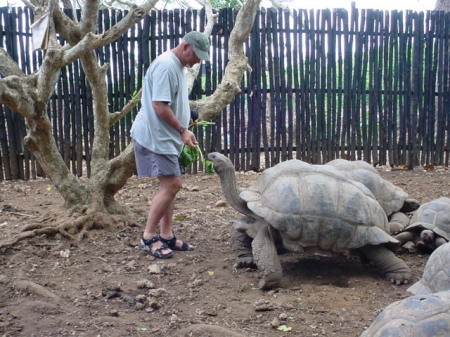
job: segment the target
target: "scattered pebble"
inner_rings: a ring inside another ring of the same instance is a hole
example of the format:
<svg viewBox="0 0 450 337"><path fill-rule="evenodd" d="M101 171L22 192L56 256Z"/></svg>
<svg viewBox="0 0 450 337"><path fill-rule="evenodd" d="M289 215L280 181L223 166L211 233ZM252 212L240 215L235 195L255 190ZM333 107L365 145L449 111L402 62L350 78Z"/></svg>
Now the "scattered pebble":
<svg viewBox="0 0 450 337"><path fill-rule="evenodd" d="M227 202L222 200L220 200L215 203L215 207L225 207L227 204Z"/></svg>
<svg viewBox="0 0 450 337"><path fill-rule="evenodd" d="M148 272L151 274L162 274L162 272L161 267L157 264L153 264L148 267Z"/></svg>

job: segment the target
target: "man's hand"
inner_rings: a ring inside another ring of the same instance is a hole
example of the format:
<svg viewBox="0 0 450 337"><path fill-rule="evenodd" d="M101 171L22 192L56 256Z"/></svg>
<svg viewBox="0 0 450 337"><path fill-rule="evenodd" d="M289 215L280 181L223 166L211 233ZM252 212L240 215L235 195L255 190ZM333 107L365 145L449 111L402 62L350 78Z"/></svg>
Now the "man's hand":
<svg viewBox="0 0 450 337"><path fill-rule="evenodd" d="M198 142L197 142L195 134L188 129L186 129L181 133L181 137L184 144L188 146L193 148L197 146Z"/></svg>

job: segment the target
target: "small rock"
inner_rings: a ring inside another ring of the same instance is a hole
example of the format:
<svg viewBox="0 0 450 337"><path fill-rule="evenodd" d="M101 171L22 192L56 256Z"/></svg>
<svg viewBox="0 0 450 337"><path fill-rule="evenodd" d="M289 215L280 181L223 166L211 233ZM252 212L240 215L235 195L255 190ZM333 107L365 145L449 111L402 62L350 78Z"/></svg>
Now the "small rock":
<svg viewBox="0 0 450 337"><path fill-rule="evenodd" d="M2 274L0 274L0 284L6 284L10 281L8 277L6 275Z"/></svg>
<svg viewBox="0 0 450 337"><path fill-rule="evenodd" d="M412 253L416 252L417 249L415 245L412 241L407 241L409 242L406 242L403 246L405 249Z"/></svg>
<svg viewBox="0 0 450 337"><path fill-rule="evenodd" d="M114 271L113 267L108 264L104 264L103 266L102 264L102 269L100 270L104 273L109 273Z"/></svg>
<svg viewBox="0 0 450 337"><path fill-rule="evenodd" d="M195 279L193 282L192 281L189 285L189 287L193 288L198 287L204 284L204 280L200 278Z"/></svg>
<svg viewBox="0 0 450 337"><path fill-rule="evenodd" d="M111 309L108 314L109 316L118 317L119 315L119 311L115 309Z"/></svg>
<svg viewBox="0 0 450 337"><path fill-rule="evenodd" d="M274 308L272 304L268 301L264 299L260 299L254 303L254 307L255 311L270 311L274 310Z"/></svg>
<svg viewBox="0 0 450 337"><path fill-rule="evenodd" d="M153 289L149 290L148 295L152 297L160 297L167 292L166 291L164 288L159 288L157 289Z"/></svg>
<svg viewBox="0 0 450 337"><path fill-rule="evenodd" d="M276 327L280 326L280 320L278 318L274 318L271 322L270 325L274 328L278 328Z"/></svg>
<svg viewBox="0 0 450 337"><path fill-rule="evenodd" d="M134 260L132 260L126 264L125 267L126 269L131 270L135 269L136 265L136 261Z"/></svg>
<svg viewBox="0 0 450 337"><path fill-rule="evenodd" d="M137 302L141 302L142 303L147 301L147 297L145 295L141 294L139 296L138 294L135 298L135 299Z"/></svg>
<svg viewBox="0 0 450 337"><path fill-rule="evenodd" d="M120 296L123 301L129 303L135 303L135 301L133 297L127 294L121 294L121 296Z"/></svg>
<svg viewBox="0 0 450 337"><path fill-rule="evenodd" d="M180 319L176 314L172 314L170 317L170 323L173 324L181 321Z"/></svg>
<svg viewBox="0 0 450 337"><path fill-rule="evenodd" d="M154 289L155 287L154 283L151 281L147 279L142 279L144 280L139 280L137 283L137 287L140 289L146 288L149 289Z"/></svg>
<svg viewBox="0 0 450 337"><path fill-rule="evenodd" d="M222 200L220 200L215 203L215 207L225 207L227 204L227 202Z"/></svg>
<svg viewBox="0 0 450 337"><path fill-rule="evenodd" d="M160 303L155 300L153 300L149 302L149 308L153 309L154 310L159 309L161 307Z"/></svg>
<svg viewBox="0 0 450 337"><path fill-rule="evenodd" d="M287 320L288 316L286 313L280 313L278 317L280 321L281 320L283 321Z"/></svg>
<svg viewBox="0 0 450 337"><path fill-rule="evenodd" d="M161 274L162 272L161 267L157 264L153 264L148 267L148 272L151 274Z"/></svg>
<svg viewBox="0 0 450 337"><path fill-rule="evenodd" d="M141 310L145 309L147 305L146 304L146 303L137 302L135 305L135 309L137 310Z"/></svg>
<svg viewBox="0 0 450 337"><path fill-rule="evenodd" d="M66 250L60 251L59 254L61 257L68 258L70 255L70 250L68 249Z"/></svg>
<svg viewBox="0 0 450 337"><path fill-rule="evenodd" d="M6 204L2 206L0 210L3 212L18 212L18 210L14 207L10 205Z"/></svg>

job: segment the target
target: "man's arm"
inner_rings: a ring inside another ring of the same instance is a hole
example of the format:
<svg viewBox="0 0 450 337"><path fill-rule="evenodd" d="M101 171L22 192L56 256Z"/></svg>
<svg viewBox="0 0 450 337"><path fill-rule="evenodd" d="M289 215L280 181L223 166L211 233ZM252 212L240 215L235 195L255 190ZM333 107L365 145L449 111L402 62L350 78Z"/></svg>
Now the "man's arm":
<svg viewBox="0 0 450 337"><path fill-rule="evenodd" d="M194 147L198 144L194 133L187 129L187 126L182 125L175 115L167 102L153 101L152 105L155 111L158 115L161 118L179 133L180 133L183 143L188 146Z"/></svg>

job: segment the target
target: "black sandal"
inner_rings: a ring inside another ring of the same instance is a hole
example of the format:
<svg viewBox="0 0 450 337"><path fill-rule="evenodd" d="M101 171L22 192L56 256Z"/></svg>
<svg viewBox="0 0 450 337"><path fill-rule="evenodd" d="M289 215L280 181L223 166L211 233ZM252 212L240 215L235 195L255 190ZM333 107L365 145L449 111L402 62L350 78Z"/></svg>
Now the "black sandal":
<svg viewBox="0 0 450 337"><path fill-rule="evenodd" d="M143 243L143 246L141 243L140 248L148 252L148 253L156 258L163 259L168 259L172 257L173 257L174 253L172 252L163 255L163 251L166 250L170 249L161 239L159 236L156 236L150 239L145 239L143 236L141 239ZM162 242L162 246L159 248L152 251L152 245L156 242Z"/></svg>
<svg viewBox="0 0 450 337"><path fill-rule="evenodd" d="M194 247L190 245L183 241L180 242L182 242L182 246L181 247L177 247L176 244L177 239L175 235L170 239L165 239L160 236L160 240L165 244L172 250L177 251L189 251L194 250Z"/></svg>

